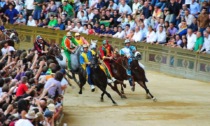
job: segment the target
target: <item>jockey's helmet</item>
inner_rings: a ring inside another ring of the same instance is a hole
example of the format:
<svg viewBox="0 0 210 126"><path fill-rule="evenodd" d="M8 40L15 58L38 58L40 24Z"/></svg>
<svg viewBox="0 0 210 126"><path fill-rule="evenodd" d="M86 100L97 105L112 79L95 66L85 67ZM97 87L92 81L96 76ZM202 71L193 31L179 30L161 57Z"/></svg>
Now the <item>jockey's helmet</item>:
<svg viewBox="0 0 210 126"><path fill-rule="evenodd" d="M125 43L130 43L130 40L128 39L126 39L124 43L127 44Z"/></svg>
<svg viewBox="0 0 210 126"><path fill-rule="evenodd" d="M75 33L75 36L80 36L80 33Z"/></svg>
<svg viewBox="0 0 210 126"><path fill-rule="evenodd" d="M69 37L67 36L72 36L71 32L67 32L66 36Z"/></svg>
<svg viewBox="0 0 210 126"><path fill-rule="evenodd" d="M103 40L102 43L103 45L108 43L108 41L107 40Z"/></svg>
<svg viewBox="0 0 210 126"><path fill-rule="evenodd" d="M39 40L40 39L44 39L39 35L37 35L36 39Z"/></svg>
<svg viewBox="0 0 210 126"><path fill-rule="evenodd" d="M89 46L87 44L83 44L83 48L87 48Z"/></svg>

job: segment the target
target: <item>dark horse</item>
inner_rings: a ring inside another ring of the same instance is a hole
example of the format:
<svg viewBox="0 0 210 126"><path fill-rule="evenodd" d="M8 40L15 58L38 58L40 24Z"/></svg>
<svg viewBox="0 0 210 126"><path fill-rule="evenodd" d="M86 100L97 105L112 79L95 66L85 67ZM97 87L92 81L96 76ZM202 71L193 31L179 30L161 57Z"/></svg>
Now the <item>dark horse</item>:
<svg viewBox="0 0 210 126"><path fill-rule="evenodd" d="M136 82L146 91L147 97L149 96L154 100L152 101L156 101L156 99L150 92L146 85L147 80L146 78L144 69L141 67L140 66L138 60L141 59L141 55L139 58L139 54L137 57L133 57L133 59L129 67L128 62L128 60L126 56L120 56L118 53L115 58L114 58L112 63L111 66L113 72L113 76L117 79L121 81L128 80L130 78L127 74L126 69L131 69L131 73L133 81L133 85L135 88L135 82ZM121 93L123 94L124 92L122 86L121 89ZM116 90L118 90L117 88Z"/></svg>
<svg viewBox="0 0 210 126"><path fill-rule="evenodd" d="M107 81L107 77L103 70L100 68L98 58L96 55L93 55L91 61L90 60L91 64L90 66L91 68L91 78L95 86L97 86L102 92L101 97L101 101L105 100L104 99L103 97L105 93L109 98L110 98L114 105L118 105L117 104L112 98L110 94L106 91L107 83L108 83ZM82 87L83 87L85 83L82 83L84 84L80 86L80 93L82 93ZM83 74L81 77L86 77L83 75L85 75L84 71Z"/></svg>
<svg viewBox="0 0 210 126"><path fill-rule="evenodd" d="M7 29L2 32L5 34L6 38L7 38L9 39L1 40L0 41L0 46L2 46L2 43L7 42L8 42L9 47L10 46L13 46L14 48L15 44L15 43L19 43L20 41L18 37L18 32L17 34L16 30L7 30Z"/></svg>

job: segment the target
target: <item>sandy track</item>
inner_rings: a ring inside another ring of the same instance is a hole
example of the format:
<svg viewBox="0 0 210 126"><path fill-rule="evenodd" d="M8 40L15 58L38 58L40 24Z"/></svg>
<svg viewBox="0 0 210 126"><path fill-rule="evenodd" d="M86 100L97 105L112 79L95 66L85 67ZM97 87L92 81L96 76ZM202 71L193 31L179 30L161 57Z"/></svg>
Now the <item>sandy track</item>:
<svg viewBox="0 0 210 126"><path fill-rule="evenodd" d="M69 125L67 126L115 126L119 125L124 126L187 126L210 126L210 84L202 82L168 76L168 75L156 72L151 71L147 71L147 76L150 82L147 85L151 92L158 100L157 102L153 102L151 99L145 99L145 91L138 85L136 85L136 91L132 92L128 83L125 92L127 99L122 99L113 91L108 87L107 91L108 90L114 99L118 104L118 106L113 106L110 100L105 96L104 102L100 102L100 97L101 91L97 90L93 93L91 92L89 87L86 83L85 89L82 95L78 95L79 88L75 85L77 89L73 89L69 86L65 95L64 105L64 109L65 115L63 121Z"/></svg>

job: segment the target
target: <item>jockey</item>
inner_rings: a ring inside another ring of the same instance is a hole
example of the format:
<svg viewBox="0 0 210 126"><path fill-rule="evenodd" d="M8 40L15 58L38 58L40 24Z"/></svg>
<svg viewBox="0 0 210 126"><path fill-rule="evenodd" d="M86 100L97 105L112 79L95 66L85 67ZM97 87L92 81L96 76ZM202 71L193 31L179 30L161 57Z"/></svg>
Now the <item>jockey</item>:
<svg viewBox="0 0 210 126"><path fill-rule="evenodd" d="M83 44L87 44L89 47L89 44L87 40L83 37L81 37L80 33L75 33L75 39L78 44L82 46Z"/></svg>
<svg viewBox="0 0 210 126"><path fill-rule="evenodd" d="M92 81L90 77L91 73L90 62L89 62L92 57L92 55L96 55L95 54L93 51L89 51L88 49L88 45L84 44L83 47L83 51L80 56L80 63L83 69L86 70L88 78L89 79L87 79L92 91L92 93L95 89L95 88Z"/></svg>
<svg viewBox="0 0 210 126"><path fill-rule="evenodd" d="M61 45L61 48L64 49L64 52L66 56L68 64L68 68L71 69L71 53L74 53L75 50L78 45L78 44L72 36L71 32L67 32L66 36L63 37Z"/></svg>
<svg viewBox="0 0 210 126"><path fill-rule="evenodd" d="M113 77L113 76L110 65L110 60L112 60L113 56L113 47L109 44L107 40L103 40L102 44L103 44L99 49L100 58L103 60L103 64L105 65L107 72L106 72L109 78L110 76L111 80L109 79L108 78L108 83L111 83L113 80L113 82L117 80Z"/></svg>
<svg viewBox="0 0 210 126"><path fill-rule="evenodd" d="M126 39L124 43L125 43L125 47L120 50L120 55L123 55L127 57L128 59L128 63L130 67L130 63L132 62L132 56L133 58L135 51L136 53L136 47L135 46L131 46L130 44L130 40L128 39ZM132 88L130 89L135 90L133 89L134 87L133 88L132 76L129 80L130 85ZM127 71L127 75L130 76L131 76L131 70L129 69L125 70Z"/></svg>
<svg viewBox="0 0 210 126"><path fill-rule="evenodd" d="M43 39L39 34L36 38L35 42L34 43L34 51L37 51L39 56L41 56L46 53L49 51L45 51L45 45L49 47L50 45L44 40Z"/></svg>

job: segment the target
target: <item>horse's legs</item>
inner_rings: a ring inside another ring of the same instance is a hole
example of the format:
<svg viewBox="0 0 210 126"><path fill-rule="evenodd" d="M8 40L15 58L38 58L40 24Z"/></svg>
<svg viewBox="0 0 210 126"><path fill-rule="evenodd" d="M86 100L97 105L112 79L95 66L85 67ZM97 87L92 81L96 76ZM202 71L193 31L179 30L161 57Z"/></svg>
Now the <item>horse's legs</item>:
<svg viewBox="0 0 210 126"><path fill-rule="evenodd" d="M115 80L114 85L113 87L109 82L108 84L112 89L113 90L118 93L118 95L122 98L127 98L122 94L121 94L117 87L117 82Z"/></svg>
<svg viewBox="0 0 210 126"><path fill-rule="evenodd" d="M80 85L80 82L77 80L74 72L70 72L72 73L72 77L74 81L75 81L78 86Z"/></svg>
<svg viewBox="0 0 210 126"><path fill-rule="evenodd" d="M105 101L104 100L103 95L104 97L104 94L106 93L102 92L101 97L101 102Z"/></svg>
<svg viewBox="0 0 210 126"><path fill-rule="evenodd" d="M106 90L107 89L103 89L99 87L99 88L103 93L101 94L105 93L111 100L114 105L117 105L117 103L113 100L111 96Z"/></svg>
<svg viewBox="0 0 210 126"><path fill-rule="evenodd" d="M145 89L147 96L149 95L153 100L154 101L156 101L156 98L152 95L147 87L145 82L140 81L138 82L141 87Z"/></svg>

